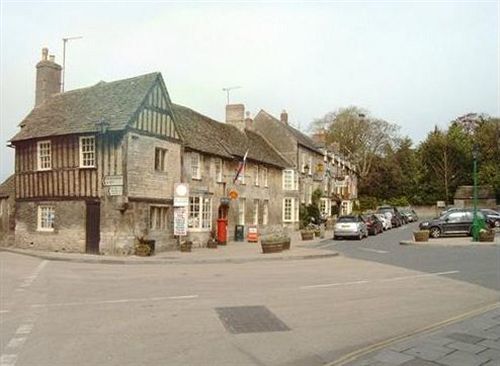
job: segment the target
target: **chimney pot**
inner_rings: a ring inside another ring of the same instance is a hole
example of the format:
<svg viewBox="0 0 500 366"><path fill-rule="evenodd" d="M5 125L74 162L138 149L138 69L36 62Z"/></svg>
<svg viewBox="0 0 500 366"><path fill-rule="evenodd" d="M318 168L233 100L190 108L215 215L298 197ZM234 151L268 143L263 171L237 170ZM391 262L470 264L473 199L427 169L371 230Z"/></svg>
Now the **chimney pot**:
<svg viewBox="0 0 500 366"><path fill-rule="evenodd" d="M50 55L49 58L50 63L51 62L55 62L55 55Z"/></svg>
<svg viewBox="0 0 500 366"><path fill-rule="evenodd" d="M48 55L49 50L46 47L42 49L42 60L36 64L36 78L35 101L35 106L39 105L53 94L60 93L61 89L61 75L62 67L56 63L54 55Z"/></svg>
<svg viewBox="0 0 500 366"><path fill-rule="evenodd" d="M47 61L48 55L48 48L44 47L43 49L42 47L42 61Z"/></svg>
<svg viewBox="0 0 500 366"><path fill-rule="evenodd" d="M285 109L281 113L280 117L280 121L285 124L288 124L288 114Z"/></svg>

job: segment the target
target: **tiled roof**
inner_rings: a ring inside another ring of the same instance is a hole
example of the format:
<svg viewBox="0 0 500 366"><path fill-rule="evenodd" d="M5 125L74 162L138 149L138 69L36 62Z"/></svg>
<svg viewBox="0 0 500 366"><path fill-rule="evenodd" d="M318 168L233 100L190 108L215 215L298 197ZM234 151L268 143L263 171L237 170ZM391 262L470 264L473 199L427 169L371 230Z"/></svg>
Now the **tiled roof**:
<svg viewBox="0 0 500 366"><path fill-rule="evenodd" d="M7 178L1 185L0 183L0 198L8 198L9 196L13 196L15 193L15 175L13 174Z"/></svg>
<svg viewBox="0 0 500 366"><path fill-rule="evenodd" d="M20 123L21 129L12 139L13 142L28 139L67 134L97 132L96 122L103 119L109 124L109 130L123 130L134 114L160 74L156 72L144 75L112 82L102 82L90 87L70 91L53 95L41 104L33 109L25 119Z"/></svg>
<svg viewBox="0 0 500 366"><path fill-rule="evenodd" d="M288 124L283 123L278 119L262 109L255 118L261 118L273 121L274 123L278 123L288 130L294 137L299 144L309 149L322 154L322 153L318 148L318 144L310 137L298 130Z"/></svg>
<svg viewBox="0 0 500 366"><path fill-rule="evenodd" d="M242 157L248 149L248 159L284 168L291 166L259 133L249 130L241 131L232 125L216 121L193 110L183 106L173 104L174 118L179 132L183 141L188 148L199 151L227 158Z"/></svg>

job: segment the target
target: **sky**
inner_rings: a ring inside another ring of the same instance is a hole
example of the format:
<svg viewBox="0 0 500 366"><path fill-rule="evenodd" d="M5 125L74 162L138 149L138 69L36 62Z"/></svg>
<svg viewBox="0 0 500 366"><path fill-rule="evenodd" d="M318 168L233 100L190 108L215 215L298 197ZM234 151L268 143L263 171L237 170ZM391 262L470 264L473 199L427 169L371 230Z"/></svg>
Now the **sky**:
<svg viewBox="0 0 500 366"><path fill-rule="evenodd" d="M43 2L18 2L1 0L0 99L0 182L13 172L13 149L8 147L8 140L17 132L19 123L34 107L35 64L41 59L41 48L47 46L58 62L62 62L62 37L83 36L68 43L66 58L66 90L90 86L102 80L111 81L157 71L161 72L172 100L220 121L224 120L226 95L221 89L230 86L241 86L230 93L231 103L243 103L254 116L261 108L277 116L285 108L293 125L307 133L311 121L339 108L355 105L366 109L374 116L399 125L401 134L409 136L417 145L435 125L443 127L458 116L471 112L500 116L499 39L499 1L430 1L410 2L406 1L254 2Z"/></svg>

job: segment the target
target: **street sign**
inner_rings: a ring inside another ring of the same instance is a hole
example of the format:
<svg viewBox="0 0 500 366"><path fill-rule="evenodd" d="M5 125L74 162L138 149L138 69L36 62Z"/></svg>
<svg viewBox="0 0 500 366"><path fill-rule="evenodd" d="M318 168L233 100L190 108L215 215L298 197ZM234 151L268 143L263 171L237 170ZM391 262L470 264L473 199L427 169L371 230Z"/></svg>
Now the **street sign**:
<svg viewBox="0 0 500 366"><path fill-rule="evenodd" d="M446 206L445 201L437 201L437 207L440 208L445 208Z"/></svg>
<svg viewBox="0 0 500 366"><path fill-rule="evenodd" d="M110 175L104 177L103 184L105 186L123 186L123 175Z"/></svg>
<svg viewBox="0 0 500 366"><path fill-rule="evenodd" d="M185 183L175 183L174 188L174 207L185 207L189 205L189 185Z"/></svg>
<svg viewBox="0 0 500 366"><path fill-rule="evenodd" d="M187 234L188 218L188 211L186 207L174 207L174 235L179 236L186 236Z"/></svg>
<svg viewBox="0 0 500 366"><path fill-rule="evenodd" d="M228 196L229 196L231 200L235 200L238 199L239 195L237 191L235 189L231 189L233 190L230 190Z"/></svg>
<svg viewBox="0 0 500 366"><path fill-rule="evenodd" d="M109 196L119 196L123 195L123 186L111 186L109 187L108 188L108 192Z"/></svg>

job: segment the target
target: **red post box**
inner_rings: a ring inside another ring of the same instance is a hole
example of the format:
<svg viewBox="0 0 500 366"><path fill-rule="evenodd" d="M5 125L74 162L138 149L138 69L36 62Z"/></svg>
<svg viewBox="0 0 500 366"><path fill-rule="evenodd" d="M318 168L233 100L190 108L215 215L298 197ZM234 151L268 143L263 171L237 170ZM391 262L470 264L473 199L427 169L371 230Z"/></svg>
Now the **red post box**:
<svg viewBox="0 0 500 366"><path fill-rule="evenodd" d="M224 218L221 218L217 220L217 235L218 245L226 245L227 243L227 228L228 220Z"/></svg>

